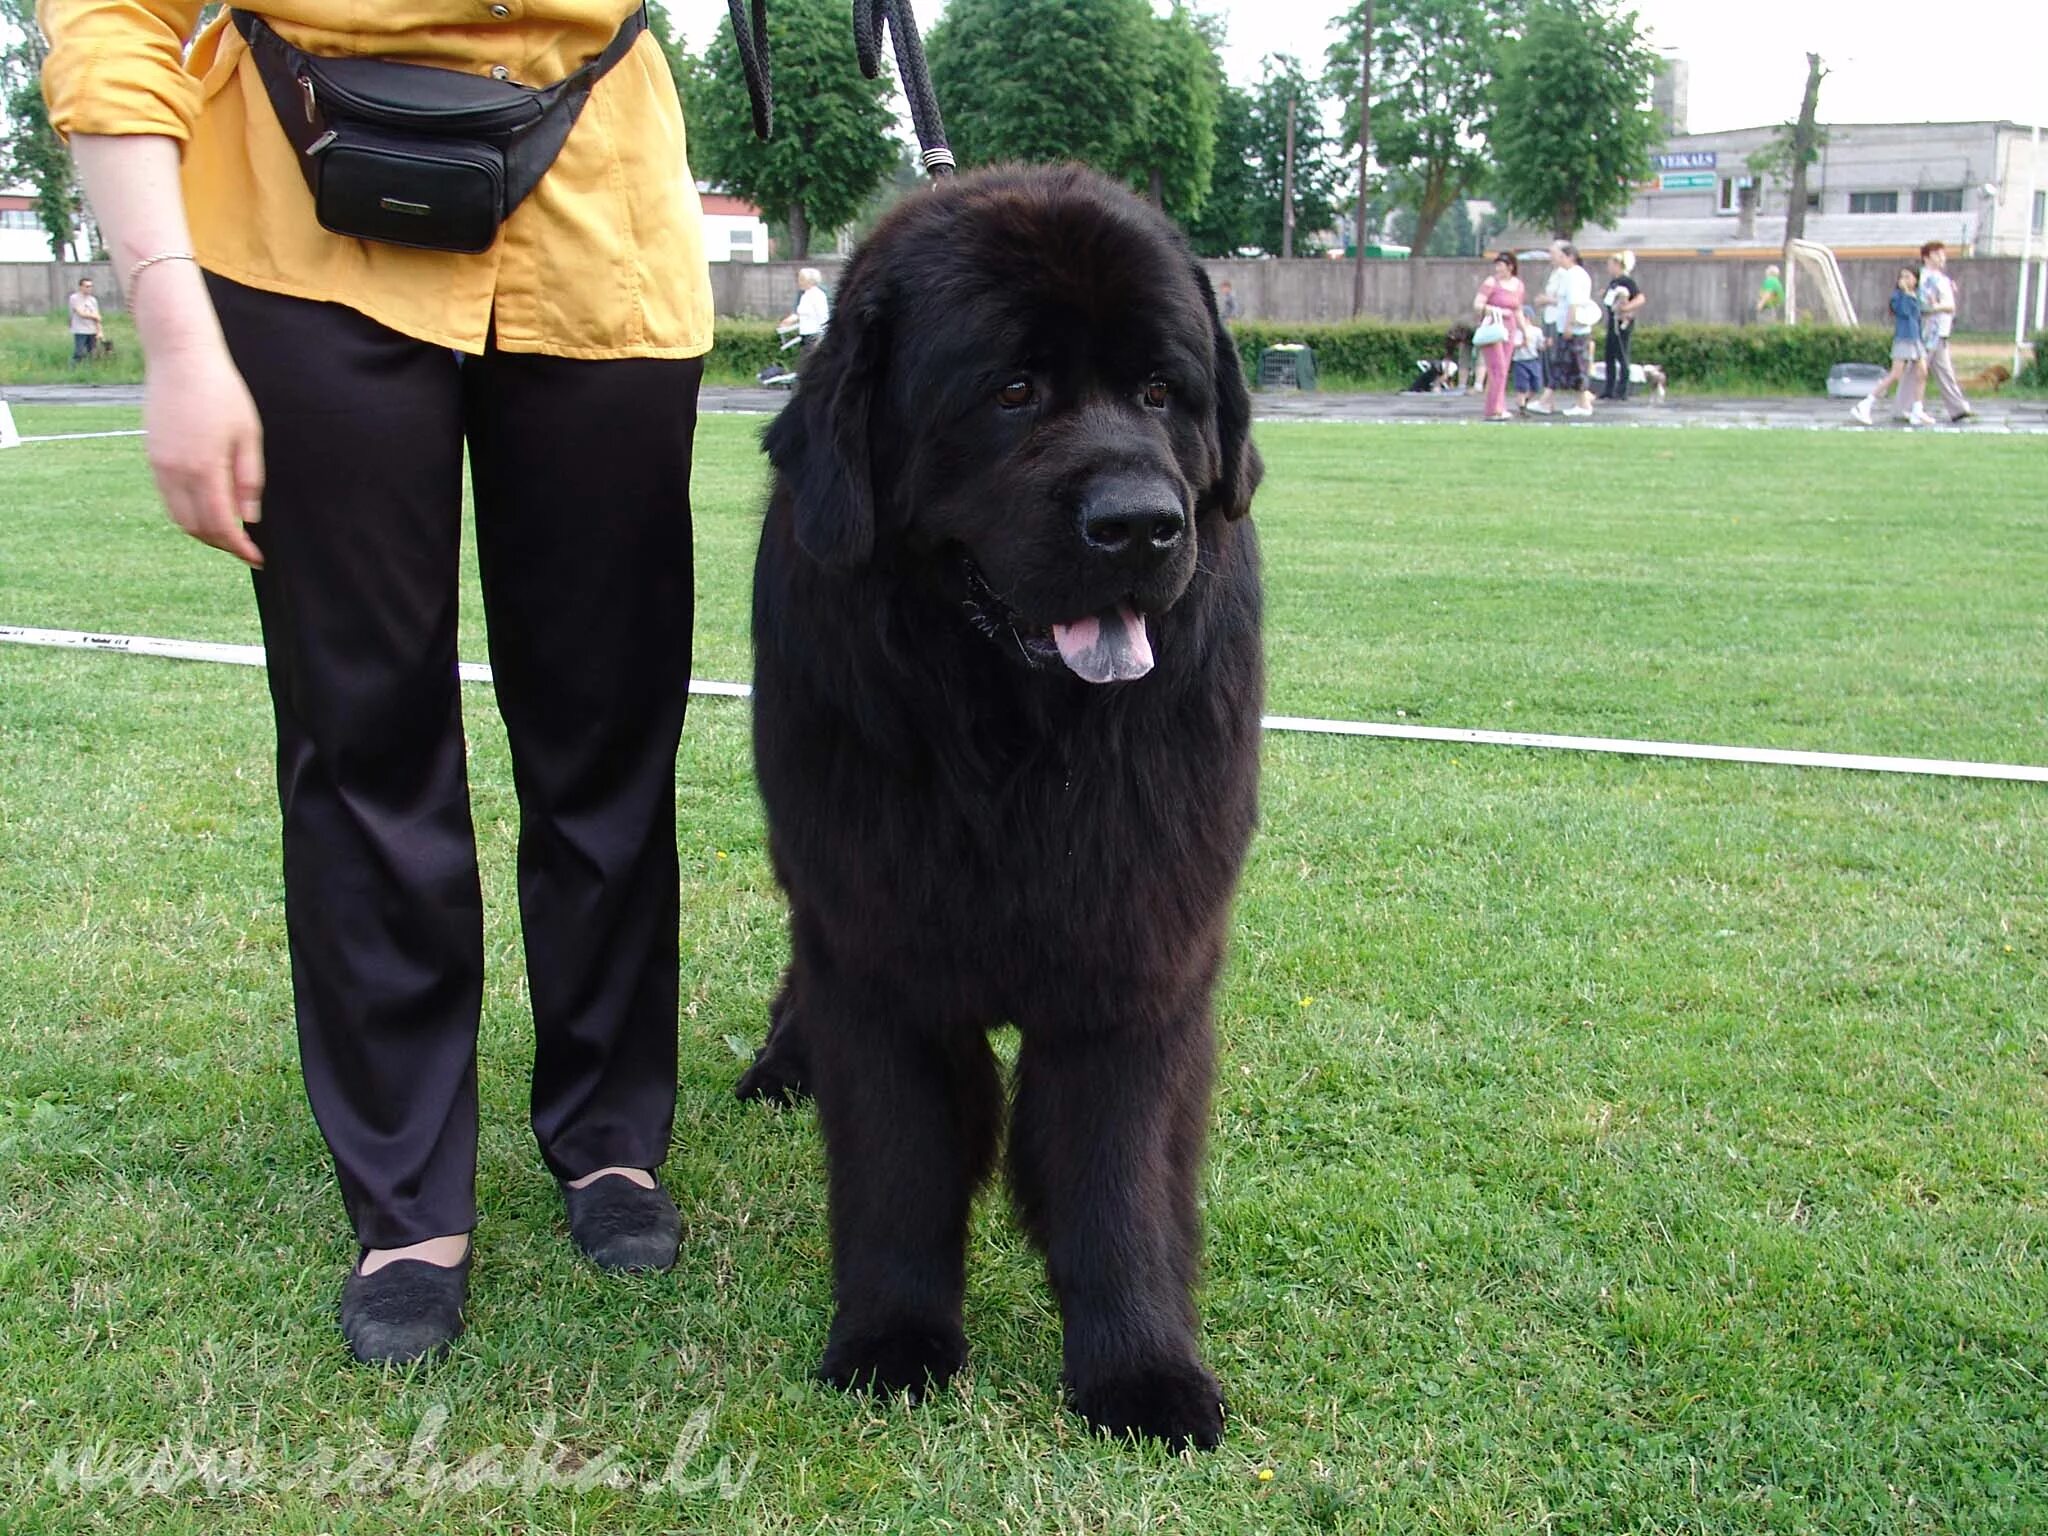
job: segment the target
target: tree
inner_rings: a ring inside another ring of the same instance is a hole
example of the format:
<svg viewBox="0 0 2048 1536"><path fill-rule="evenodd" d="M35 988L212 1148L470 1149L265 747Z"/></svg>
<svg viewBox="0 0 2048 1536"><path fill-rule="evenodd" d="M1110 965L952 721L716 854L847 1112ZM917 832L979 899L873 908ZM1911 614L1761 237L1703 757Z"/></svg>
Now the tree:
<svg viewBox="0 0 2048 1536"><path fill-rule="evenodd" d="M1397 183L1394 191L1396 200L1400 205L1387 223L1386 234L1393 243L1409 245L1416 256L1441 257L1475 257L1481 254L1479 233L1472 220L1468 203L1462 200L1453 204L1439 220L1425 240L1419 232L1414 196Z"/></svg>
<svg viewBox="0 0 2048 1536"><path fill-rule="evenodd" d="M1826 129L1816 126L1817 101L1821 83L1826 73L1818 53L1807 53L1808 72L1798 119L1784 124L1769 142L1747 159L1748 167L1757 178L1772 177L1787 183L1787 210L1780 264L1787 287L1787 316L1796 313L1796 268L1792 259L1793 243L1803 238L1807 203L1807 173L1827 141Z"/></svg>
<svg viewBox="0 0 2048 1536"><path fill-rule="evenodd" d="M813 233L826 234L848 223L897 161L887 78L870 81L860 75L845 14L835 0L778 0L768 8L774 107L773 135L766 143L755 138L739 53L729 30L721 28L707 48L701 64L687 60L681 71L693 170L760 206L766 216L786 218L794 258L808 257Z"/></svg>
<svg viewBox="0 0 2048 1536"><path fill-rule="evenodd" d="M1515 217L1545 224L1561 238L1571 238L1583 224L1611 220L1623 212L1662 137L1662 125L1648 105L1656 60L1644 41L1633 13L1616 14L1609 0L1531 0L1521 36L1504 44L1492 96L1491 142L1495 169L1493 192Z"/></svg>
<svg viewBox="0 0 2048 1536"><path fill-rule="evenodd" d="M1146 0L952 0L926 40L928 60L954 151L964 166L1007 160L1038 162L1078 159L1119 177L1128 174L1139 135L1139 107L1150 88L1155 22Z"/></svg>
<svg viewBox="0 0 2048 1536"><path fill-rule="evenodd" d="M1372 154L1383 173L1401 179L1415 215L1416 248L1429 247L1436 223L1478 187L1486 169L1485 140L1491 84L1508 7L1505 0L1375 0L1370 7L1362 1L1334 22L1341 34L1328 53L1327 82L1343 105L1347 147L1356 147L1361 52L1369 24L1373 47L1372 90L1381 115Z"/></svg>
<svg viewBox="0 0 2048 1536"><path fill-rule="evenodd" d="M51 241L53 257L62 261L80 232L83 208L82 191L68 151L50 123L40 87L40 73L48 48L35 20L33 0L0 0L0 42L0 105L6 113L6 137L0 144L0 178L29 184L35 191L35 213Z"/></svg>
<svg viewBox="0 0 2048 1536"><path fill-rule="evenodd" d="M1182 221L1196 215L1210 190L1215 150L1216 123L1223 76L1215 46L1184 7L1177 3L1166 17L1147 17L1146 82L1135 102L1135 115L1122 154L1123 174L1158 207Z"/></svg>
<svg viewBox="0 0 2048 1536"><path fill-rule="evenodd" d="M1292 56L1276 55L1266 58L1260 80L1248 91L1230 90L1219 106L1215 167L1209 199L1189 226L1190 238L1204 254L1225 255L1247 246L1277 254L1282 248L1284 218L1285 137L1289 101L1295 102L1294 220L1298 247L1304 234L1328 228L1335 220L1342 171L1323 125L1324 92Z"/></svg>

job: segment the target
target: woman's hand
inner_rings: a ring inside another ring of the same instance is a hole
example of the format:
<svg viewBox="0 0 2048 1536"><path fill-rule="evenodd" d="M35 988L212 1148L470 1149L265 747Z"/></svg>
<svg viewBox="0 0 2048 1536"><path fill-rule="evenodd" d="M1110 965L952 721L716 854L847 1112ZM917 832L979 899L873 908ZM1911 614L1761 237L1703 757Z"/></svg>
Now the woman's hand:
<svg viewBox="0 0 2048 1536"><path fill-rule="evenodd" d="M258 568L264 559L244 527L259 520L264 475L261 428L250 394L230 358L203 276L195 261L180 188L178 142L160 135L118 136L75 134L70 146L118 268L130 274L125 293L145 359L144 415L149 462L170 518L191 535Z"/></svg>
<svg viewBox="0 0 2048 1536"><path fill-rule="evenodd" d="M261 428L255 406L223 343L214 339L150 354L143 410L149 463L169 518L191 536L260 569L264 558L244 526L260 521L264 471Z"/></svg>

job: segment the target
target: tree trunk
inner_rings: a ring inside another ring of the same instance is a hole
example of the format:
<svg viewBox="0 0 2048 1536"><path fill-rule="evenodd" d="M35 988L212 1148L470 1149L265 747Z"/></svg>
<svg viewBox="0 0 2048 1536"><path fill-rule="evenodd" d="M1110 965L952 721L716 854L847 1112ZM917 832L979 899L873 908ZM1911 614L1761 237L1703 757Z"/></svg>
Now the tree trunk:
<svg viewBox="0 0 2048 1536"><path fill-rule="evenodd" d="M1360 66L1359 173L1357 203L1352 313L1354 317L1362 314L1365 306L1365 271L1369 193L1371 59L1373 43L1374 11L1372 0L1366 0Z"/></svg>
<svg viewBox="0 0 2048 1536"><path fill-rule="evenodd" d="M1789 321L1796 311L1796 270L1793 260L1793 243L1803 238L1806 212L1808 162L1813 154L1818 93L1824 72L1818 53L1807 53L1808 73L1799 117L1794 129L1791 147L1791 166L1784 240L1781 256L1781 274L1785 289L1785 318Z"/></svg>
<svg viewBox="0 0 2048 1536"><path fill-rule="evenodd" d="M1413 238L1412 254L1418 258L1426 255L1428 246L1435 229L1449 209L1452 199L1445 197L1441 182L1425 187L1417 208L1417 220Z"/></svg>
<svg viewBox="0 0 2048 1536"><path fill-rule="evenodd" d="M804 206L799 202L792 201L788 210L788 223L792 249L790 259L803 260L809 256L810 233Z"/></svg>

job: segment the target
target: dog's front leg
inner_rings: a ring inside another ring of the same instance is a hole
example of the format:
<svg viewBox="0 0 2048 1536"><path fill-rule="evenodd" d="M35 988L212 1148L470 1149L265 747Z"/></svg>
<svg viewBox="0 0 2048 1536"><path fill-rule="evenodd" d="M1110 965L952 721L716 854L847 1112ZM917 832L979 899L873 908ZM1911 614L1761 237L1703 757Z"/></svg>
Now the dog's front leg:
<svg viewBox="0 0 2048 1536"><path fill-rule="evenodd" d="M1062 1307L1066 1382L1072 1403L1098 1429L1110 1435L1143 1434L1180 1446L1214 1447L1222 1436L1223 1396L1198 1353L1193 1292L1201 1249L1197 1189L1211 1085L1213 1046L1207 1010L1182 1025L1137 1025L1069 1033L1049 1042L1027 1034L1020 1056L1010 1146L1012 1180L1021 1217L1046 1254L1048 1273Z"/></svg>
<svg viewBox="0 0 2048 1536"><path fill-rule="evenodd" d="M984 1032L957 1025L942 1030L916 1022L881 991L859 998L838 987L828 1001L808 986L799 995L828 1162L836 1310L819 1374L837 1387L908 1391L915 1397L946 1383L965 1361L966 1345L961 1319L967 1222L973 1193L992 1165L1001 1113L1001 1082Z"/></svg>

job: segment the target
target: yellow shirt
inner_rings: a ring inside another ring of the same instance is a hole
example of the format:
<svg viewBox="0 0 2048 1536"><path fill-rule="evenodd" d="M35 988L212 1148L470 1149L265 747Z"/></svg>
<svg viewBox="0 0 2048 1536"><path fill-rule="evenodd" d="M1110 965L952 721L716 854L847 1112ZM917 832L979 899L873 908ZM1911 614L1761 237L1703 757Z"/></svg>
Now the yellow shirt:
<svg viewBox="0 0 2048 1536"><path fill-rule="evenodd" d="M686 164L683 124L672 80L656 38L648 34L597 84L552 168L480 255L421 251L355 240L325 231L244 41L225 12L185 51L203 0L40 0L39 20L51 43L42 81L53 125L63 134L164 135L184 141L183 189L197 257L207 270L255 288L346 305L401 333L475 354L482 351L494 320L501 349L576 358L698 356L712 344L712 304L697 195ZM267 0L256 8L290 41L313 55L369 55L483 74L500 65L520 84L551 85L600 52L639 0Z"/></svg>

